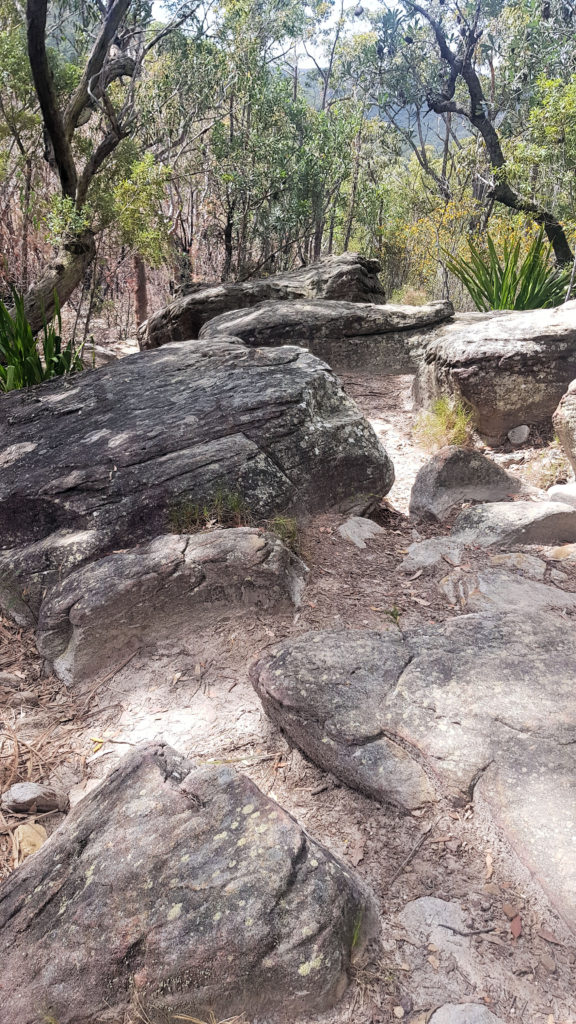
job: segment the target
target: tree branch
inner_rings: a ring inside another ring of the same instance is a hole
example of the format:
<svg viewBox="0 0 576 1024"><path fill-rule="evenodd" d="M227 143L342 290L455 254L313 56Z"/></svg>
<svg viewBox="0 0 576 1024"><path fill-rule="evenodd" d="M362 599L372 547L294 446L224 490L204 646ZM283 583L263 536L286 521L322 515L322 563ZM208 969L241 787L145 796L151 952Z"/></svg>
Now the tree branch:
<svg viewBox="0 0 576 1024"><path fill-rule="evenodd" d="M80 82L69 103L65 113L64 122L67 138L71 138L80 116L85 106L89 103L91 83L101 74L110 46L113 41L119 26L129 7L131 0L113 0L93 47L81 78ZM39 0L28 0L29 4ZM45 6L47 0L41 0Z"/></svg>

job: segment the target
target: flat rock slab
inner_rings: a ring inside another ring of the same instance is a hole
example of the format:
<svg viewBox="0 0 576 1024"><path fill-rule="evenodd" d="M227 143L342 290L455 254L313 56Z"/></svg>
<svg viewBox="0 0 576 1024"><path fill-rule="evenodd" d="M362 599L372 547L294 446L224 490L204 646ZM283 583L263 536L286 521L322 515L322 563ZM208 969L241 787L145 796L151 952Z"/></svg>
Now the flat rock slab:
<svg viewBox="0 0 576 1024"><path fill-rule="evenodd" d="M528 490L517 477L511 475L482 453L474 450L450 446L442 449L419 470L411 490L409 511L412 516L442 520L455 506L464 501L490 502L503 500L511 496Z"/></svg>
<svg viewBox="0 0 576 1024"><path fill-rule="evenodd" d="M576 483L574 482L554 485L549 489L547 493L550 500L559 502L564 504L568 504L576 507Z"/></svg>
<svg viewBox="0 0 576 1024"><path fill-rule="evenodd" d="M415 373L427 338L426 328L452 318L454 311L451 302L435 302L420 307L319 300L298 300L288 302L270 301L261 303L249 309L235 310L221 315L207 322L200 331L201 339L235 336L251 347L265 347L293 344L305 347L339 371L369 371L385 375Z"/></svg>
<svg viewBox="0 0 576 1024"><path fill-rule="evenodd" d="M174 523L224 491L239 497L257 520L287 509L313 511L362 494L385 494L393 484L393 467L374 432L327 366L301 348L257 350L223 342L189 342L134 355L104 368L0 396L0 605L20 621L33 621L43 589L82 563L172 530Z"/></svg>
<svg viewBox="0 0 576 1024"><path fill-rule="evenodd" d="M368 546L365 542L385 533L384 529L372 520L366 518L361 516L350 516L342 525L338 527L338 533L346 540L358 548L363 550Z"/></svg>
<svg viewBox="0 0 576 1024"><path fill-rule="evenodd" d="M198 338L202 324L228 311L251 307L265 300L291 300L320 298L353 302L385 302L385 294L378 275L382 267L377 260L363 257L355 253L345 253L339 256L328 256L310 265L264 278L237 283L228 282L201 287L179 297L173 302L150 317L139 331L140 348L155 348L170 342Z"/></svg>
<svg viewBox="0 0 576 1024"><path fill-rule="evenodd" d="M464 544L450 537L435 537L420 541L416 541L408 547L406 556L403 560L400 567L406 572L412 572L422 570L431 570L440 565L460 565L464 550Z"/></svg>
<svg viewBox="0 0 576 1024"><path fill-rule="evenodd" d="M475 506L460 513L453 524L451 535L455 541L468 545L473 544L483 548L496 545L507 546L514 544L536 545L557 544L576 541L576 508L556 502L546 501L515 501L511 502L497 502Z"/></svg>
<svg viewBox="0 0 576 1024"><path fill-rule="evenodd" d="M270 650L252 669L252 679L267 714L313 761L356 789L409 810L440 792L460 802L471 798L503 833L522 865L532 873L571 928L576 929L576 780L572 749L576 738L576 632L561 613L517 614L513 612L495 615L464 615L436 627L423 625L417 633L344 631L307 634L287 641Z"/></svg>
<svg viewBox="0 0 576 1024"><path fill-rule="evenodd" d="M147 745L128 755L101 785L80 802L40 851L9 877L0 890L0 943L3 990L10 993L10 1024L35 1024L49 1017L61 1024L92 1024L96 1019L117 1022L130 1007L152 1019L172 1020L177 1013L209 1021L211 1010L217 1020L235 1013L321 1011L333 1004L346 988L350 959L376 931L376 914L353 874L305 834L291 817L247 779L227 767L195 766L165 745Z"/></svg>
<svg viewBox="0 0 576 1024"><path fill-rule="evenodd" d="M461 611L476 612L514 611L518 615L553 609L576 612L576 594L562 590L555 586L528 579L503 569L487 569L467 573L456 568L440 581L440 589L452 604L458 607Z"/></svg>
<svg viewBox="0 0 576 1024"><path fill-rule="evenodd" d="M68 685L84 683L124 663L127 657L144 645L169 637L176 643L177 637L194 631L194 624L205 623L212 611L231 605L247 608L268 608L299 604L308 572L303 562L276 537L253 528L246 527L189 535L166 535L125 552L110 555L80 568L50 590L40 609L36 641L40 653L51 662L57 675Z"/></svg>
<svg viewBox="0 0 576 1024"><path fill-rule="evenodd" d="M522 425L549 423L560 400L576 376L576 300L556 308L503 314L463 314L455 317L454 323L437 329L429 340L416 384L416 396L419 404L427 405L440 394L452 394L465 401L474 411L476 426L481 434L493 440L503 440L510 429ZM556 431L563 437L556 423Z"/></svg>

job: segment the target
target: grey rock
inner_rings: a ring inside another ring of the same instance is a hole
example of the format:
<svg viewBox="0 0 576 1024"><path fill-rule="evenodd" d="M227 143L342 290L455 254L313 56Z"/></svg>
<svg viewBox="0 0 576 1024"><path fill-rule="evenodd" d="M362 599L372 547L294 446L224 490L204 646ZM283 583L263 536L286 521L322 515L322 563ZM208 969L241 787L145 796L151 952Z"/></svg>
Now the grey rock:
<svg viewBox="0 0 576 1024"><path fill-rule="evenodd" d="M504 1024L500 1017L496 1017L485 1005L469 1003L460 1004L450 1003L438 1008L429 1019L429 1024Z"/></svg>
<svg viewBox="0 0 576 1024"><path fill-rule="evenodd" d="M222 490L241 495L256 520L287 509L314 511L360 495L383 495L393 485L393 466L373 431L327 366L300 348L253 350L223 342L188 342L118 360L105 368L0 396L0 603L19 621L33 621L43 590L77 566L118 548L127 547L169 531L176 515L190 505L201 505Z"/></svg>
<svg viewBox="0 0 576 1024"><path fill-rule="evenodd" d="M381 266L377 260L363 257L355 253L345 253L339 256L327 256L309 266L259 279L255 279L240 283L224 283L195 288L151 316L139 331L140 348L155 348L170 342L198 338L202 324L226 312L253 306L265 300L327 299L354 302L385 302L385 294L378 276Z"/></svg>
<svg viewBox="0 0 576 1024"><path fill-rule="evenodd" d="M451 535L455 540L467 545L472 544L482 547L488 547L496 545L509 546L513 544L557 544L576 541L576 509L568 505L546 501L515 501L510 503L500 502L476 506L461 512L453 524Z"/></svg>
<svg viewBox="0 0 576 1024"><path fill-rule="evenodd" d="M544 560L526 552L516 551L518 552L506 552L493 554L489 558L489 565L495 567L501 567L519 572L523 575L533 579L540 580L544 578L546 571L546 563Z"/></svg>
<svg viewBox="0 0 576 1024"><path fill-rule="evenodd" d="M196 766L165 745L147 745L127 756L103 783L81 800L41 850L8 878L0 890L0 944L3 986L10 992L10 1024L37 1024L39 1011L64 1024L92 1024L96 1020L124 1020L130 1011L143 1010L154 1020L171 1020L178 1014L208 1019L211 1011L218 1019L242 1012L250 1016L265 1008L267 1018L277 1012L322 1012L339 998L346 986L351 958L376 931L376 914L353 874L305 834L291 816L262 794L253 783L226 766Z"/></svg>
<svg viewBox="0 0 576 1024"><path fill-rule="evenodd" d="M576 380L572 380L553 415L553 423L555 431L575 473L576 471ZM576 371L573 376L576 377Z"/></svg>
<svg viewBox="0 0 576 1024"><path fill-rule="evenodd" d="M514 611L519 615L552 609L576 611L576 594L564 591L556 587L522 577L501 569L487 569L470 572L463 572L457 569L443 579L439 585L441 590L453 605L458 606L461 611L472 612Z"/></svg>
<svg viewBox="0 0 576 1024"><path fill-rule="evenodd" d="M464 544L450 537L437 537L415 542L409 546L408 553L402 562L400 567L406 572L414 572L421 569L425 570L434 568L439 565L449 564L454 565L460 564L464 548Z"/></svg>
<svg viewBox="0 0 576 1024"><path fill-rule="evenodd" d="M57 675L68 685L87 682L119 665L142 645L152 644L162 638L190 634L201 619L204 623L214 611L231 604L247 608L266 608L299 603L308 572L304 563L277 538L254 528L237 528L192 535L166 535L122 553L112 554L77 570L50 590L40 609L36 642L40 653L51 662Z"/></svg>
<svg viewBox="0 0 576 1024"><path fill-rule="evenodd" d="M21 782L13 785L1 795L1 810L21 813L32 812L47 812L55 810L65 812L69 806L69 800L67 794L54 789L48 785L31 782Z"/></svg>
<svg viewBox="0 0 576 1024"><path fill-rule="evenodd" d="M521 425L549 423L558 403L576 374L576 300L556 308L496 315L482 314L475 319L456 317L453 323L436 329L428 341L416 384L416 395L419 405L427 405L440 394L452 394L466 402L473 409L477 430L490 440L503 440L511 428Z"/></svg>
<svg viewBox="0 0 576 1024"><path fill-rule="evenodd" d="M464 501L499 501L525 490L521 482L480 452L469 449L456 447L447 447L442 449L418 471L410 496L410 514L423 518L443 519L458 504Z"/></svg>
<svg viewBox="0 0 576 1024"><path fill-rule="evenodd" d="M384 529L377 524L372 520L359 516L352 516L344 523L338 527L338 533L346 540L347 540L361 550L366 548L366 540L372 539L385 532Z"/></svg>
<svg viewBox="0 0 576 1024"><path fill-rule="evenodd" d="M508 431L508 439L513 446L520 446L526 443L530 434L530 427L524 424L513 428Z"/></svg>
<svg viewBox="0 0 576 1024"><path fill-rule="evenodd" d="M428 328L451 317L454 312L451 302L436 302L419 307L319 300L298 300L286 302L263 302L251 308L224 313L204 325L200 332L200 338L216 338L234 335L251 347L293 344L307 348L339 371L369 371L385 375L415 373L428 336Z"/></svg>
<svg viewBox="0 0 576 1024"><path fill-rule="evenodd" d="M345 631L307 634L287 640L268 651L252 669L252 679L267 714L309 757L350 785L383 801L392 800L410 811L418 800L432 799L434 791L456 800L473 799L477 812L503 835L521 873L530 872L569 927L576 931L576 861L574 854L576 791L572 749L576 738L576 711L573 696L576 679L576 632L561 613L545 611L519 614L514 610L508 613L459 616L438 626L422 624L409 633Z"/></svg>
<svg viewBox="0 0 576 1024"><path fill-rule="evenodd" d="M386 700L388 693L396 684L409 659L409 653L399 631L391 630L387 633L322 632L305 634L276 649L251 668L251 679L268 716L287 733L291 740L324 770L330 771L347 784L383 802L411 811L436 799L434 788L423 768L402 747L387 736Z"/></svg>
<svg viewBox="0 0 576 1024"><path fill-rule="evenodd" d="M576 482L570 482L572 483L558 484L551 486L547 493L550 500L559 502L576 507Z"/></svg>

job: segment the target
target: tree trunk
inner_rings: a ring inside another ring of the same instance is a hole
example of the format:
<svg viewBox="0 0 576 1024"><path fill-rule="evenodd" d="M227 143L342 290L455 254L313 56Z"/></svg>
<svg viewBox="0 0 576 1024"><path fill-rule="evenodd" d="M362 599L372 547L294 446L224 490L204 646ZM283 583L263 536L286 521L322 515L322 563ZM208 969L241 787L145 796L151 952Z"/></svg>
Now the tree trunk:
<svg viewBox="0 0 576 1024"><path fill-rule="evenodd" d="M22 291L27 292L29 285L29 239L30 217L30 203L32 176L32 163L29 157L26 161L23 206L22 217L23 215L21 249L21 275Z"/></svg>
<svg viewBox="0 0 576 1024"><path fill-rule="evenodd" d="M136 323L138 327L148 318L148 302L147 283L146 268L144 262L139 254L135 252L134 257L135 285L135 309Z"/></svg>
<svg viewBox="0 0 576 1024"><path fill-rule="evenodd" d="M55 293L57 294L60 305L64 304L81 281L84 274L94 258L96 250L94 234L88 230L69 240L63 245L53 261L49 264L40 280L31 287L24 298L25 313L35 333L42 328L45 319L50 320L55 310Z"/></svg>

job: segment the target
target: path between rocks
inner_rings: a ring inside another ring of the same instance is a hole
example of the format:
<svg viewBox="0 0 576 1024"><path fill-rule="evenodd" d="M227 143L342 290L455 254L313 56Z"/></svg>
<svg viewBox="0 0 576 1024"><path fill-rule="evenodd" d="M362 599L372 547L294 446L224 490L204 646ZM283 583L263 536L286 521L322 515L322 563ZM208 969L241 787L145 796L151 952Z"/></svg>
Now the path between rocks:
<svg viewBox="0 0 576 1024"><path fill-rule="evenodd" d="M411 378L375 378L344 376L345 385L382 437L397 470L397 481L376 517L384 530L361 551L338 534L343 515L323 513L302 524L300 546L311 575L300 610L214 613L174 650L170 643L145 644L122 665L81 692L63 692L52 678L40 678L40 662L25 632L3 620L0 683L6 703L4 721L20 736L20 771L71 789L74 804L140 740L163 740L200 763L233 765L290 812L311 836L356 869L375 895L384 921L381 940L372 944L354 968L353 984L333 1012L308 1018L316 1024L372 1024L399 1019L422 1024L443 1004L479 1004L486 1009L435 1013L432 1024L490 1024L489 1010L501 1022L567 1024L576 1020L576 943L494 832L476 817L472 805L443 803L405 815L348 789L305 759L267 720L247 677L250 661L276 642L312 629L387 629L398 620L408 630L422 621L439 623L461 612L452 589L439 584L455 568L446 562L436 572L407 574L398 569L412 541L447 532L448 527L416 526L406 519L410 489L416 473L429 456L412 441ZM543 581L576 594L576 562L541 559ZM484 568L498 553L471 552L459 569L464 574ZM40 819L49 832L59 819L50 815Z"/></svg>

